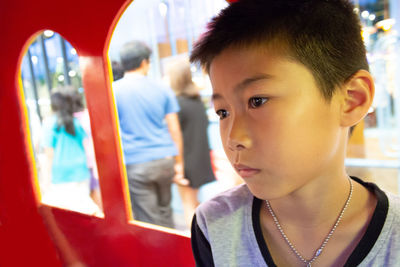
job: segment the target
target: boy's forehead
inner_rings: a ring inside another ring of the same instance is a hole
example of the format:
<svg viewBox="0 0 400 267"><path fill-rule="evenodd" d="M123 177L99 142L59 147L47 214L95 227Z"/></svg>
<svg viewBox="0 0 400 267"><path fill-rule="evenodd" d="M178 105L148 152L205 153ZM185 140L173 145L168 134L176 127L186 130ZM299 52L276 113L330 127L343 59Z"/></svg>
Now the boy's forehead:
<svg viewBox="0 0 400 267"><path fill-rule="evenodd" d="M262 47L230 47L223 50L211 63L209 71L209 75L213 89L214 94L218 94L226 89L246 88L251 84L261 84L258 82L267 82L270 84L286 86L294 82L302 81L318 89L318 84L312 71L302 63L290 55L286 50L276 46Z"/></svg>
<svg viewBox="0 0 400 267"><path fill-rule="evenodd" d="M211 74L211 72L217 70L221 70L221 68L226 68L226 58L229 57L231 63L233 62L239 67L247 65L253 65L250 63L260 61L261 59L269 61L270 60L281 60L293 62L300 63L290 52L288 45L282 42L270 42L266 43L259 44L237 45L232 45L224 49L211 60L208 69L208 73Z"/></svg>

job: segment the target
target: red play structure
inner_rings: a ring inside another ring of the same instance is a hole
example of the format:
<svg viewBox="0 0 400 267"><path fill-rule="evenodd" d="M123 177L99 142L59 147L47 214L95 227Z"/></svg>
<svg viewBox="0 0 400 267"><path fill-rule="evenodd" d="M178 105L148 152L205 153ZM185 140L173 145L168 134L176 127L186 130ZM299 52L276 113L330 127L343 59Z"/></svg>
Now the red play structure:
<svg viewBox="0 0 400 267"><path fill-rule="evenodd" d="M0 266L190 266L194 266L189 237L183 235L173 230L132 221L126 189L116 121L116 114L111 92L110 71L107 52L112 32L119 18L132 0L75 0L61 1L39 0L6 0L0 2L0 49L1 53L0 74ZM26 110L20 80L20 68L23 56L35 35L45 29L50 29L60 34L75 47L80 57L80 63L88 107L92 120L92 129L97 129L93 136L99 173L101 191L105 217L99 218L47 206L40 203L31 144L28 131Z"/></svg>

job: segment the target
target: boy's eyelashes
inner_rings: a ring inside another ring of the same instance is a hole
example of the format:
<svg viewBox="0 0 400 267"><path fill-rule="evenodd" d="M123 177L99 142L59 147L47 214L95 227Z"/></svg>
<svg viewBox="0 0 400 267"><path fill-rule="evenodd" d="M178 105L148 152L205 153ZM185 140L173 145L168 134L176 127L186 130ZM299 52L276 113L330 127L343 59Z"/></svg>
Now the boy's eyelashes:
<svg viewBox="0 0 400 267"><path fill-rule="evenodd" d="M254 109L259 107L266 103L268 100L268 98L266 97L251 97L248 101L248 107Z"/></svg>
<svg viewBox="0 0 400 267"><path fill-rule="evenodd" d="M248 101L248 108L253 109L259 108L261 106L266 103L269 99L268 97L251 97ZM216 114L219 116L220 120L224 119L230 115L228 110L222 109L218 109L217 111L216 109Z"/></svg>
<svg viewBox="0 0 400 267"><path fill-rule="evenodd" d="M228 115L229 117L229 113L228 111L223 109L220 109L216 111L216 114L219 116L220 120L221 120L227 117Z"/></svg>

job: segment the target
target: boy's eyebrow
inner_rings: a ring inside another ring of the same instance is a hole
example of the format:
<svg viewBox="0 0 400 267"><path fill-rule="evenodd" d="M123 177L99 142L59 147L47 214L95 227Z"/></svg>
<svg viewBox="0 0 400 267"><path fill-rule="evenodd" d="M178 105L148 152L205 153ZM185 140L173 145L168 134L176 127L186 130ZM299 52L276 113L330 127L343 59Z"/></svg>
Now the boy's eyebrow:
<svg viewBox="0 0 400 267"><path fill-rule="evenodd" d="M252 83L256 82L260 80L269 79L273 78L275 76L268 74L258 74L251 77L245 79L238 84L234 87L234 91L242 91ZM212 95L212 99L213 101L217 99L221 98L221 95L217 93L215 93Z"/></svg>

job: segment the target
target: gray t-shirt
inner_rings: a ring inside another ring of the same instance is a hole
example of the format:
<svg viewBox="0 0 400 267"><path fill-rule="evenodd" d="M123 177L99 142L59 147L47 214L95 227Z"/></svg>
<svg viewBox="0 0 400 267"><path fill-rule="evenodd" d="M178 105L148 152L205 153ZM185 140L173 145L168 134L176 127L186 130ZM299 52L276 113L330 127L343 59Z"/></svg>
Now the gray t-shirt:
<svg viewBox="0 0 400 267"><path fill-rule="evenodd" d="M225 192L208 201L203 203L197 208L192 227L192 246L197 266L276 266L272 259L262 235L259 219L259 212L262 201L254 197L245 184L243 184ZM371 191L377 196L378 202L370 223L363 237L347 261L346 266L400 266L400 197L389 193L385 193L374 184L364 182L358 178L352 177L356 181L360 183Z"/></svg>

